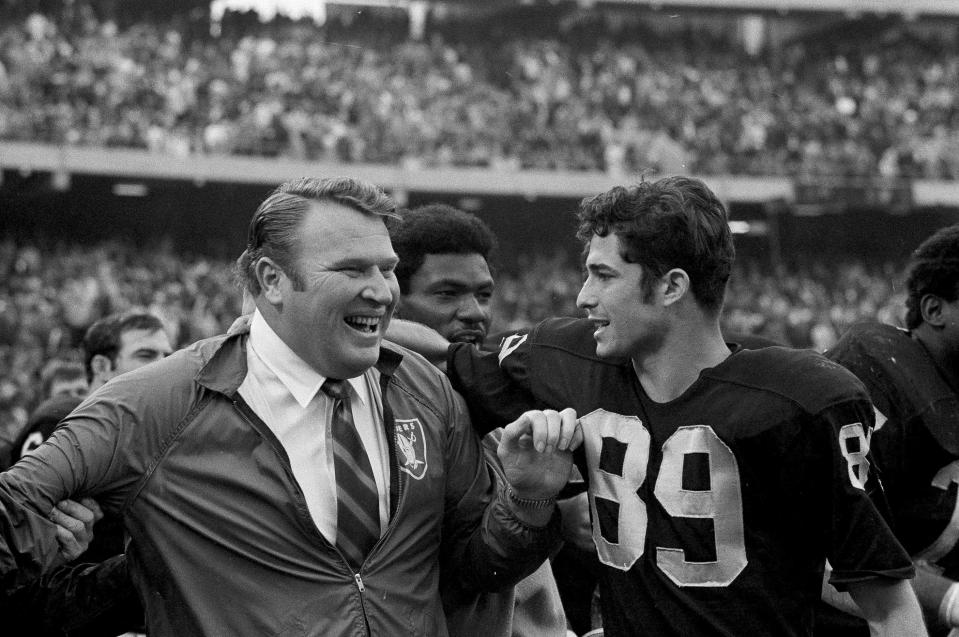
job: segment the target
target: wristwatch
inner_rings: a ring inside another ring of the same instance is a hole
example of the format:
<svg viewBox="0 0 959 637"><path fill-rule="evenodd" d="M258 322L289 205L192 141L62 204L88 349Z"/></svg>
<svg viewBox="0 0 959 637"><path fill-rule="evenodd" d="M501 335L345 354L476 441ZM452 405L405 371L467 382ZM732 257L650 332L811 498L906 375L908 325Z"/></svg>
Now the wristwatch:
<svg viewBox="0 0 959 637"><path fill-rule="evenodd" d="M516 495L511 486L507 486L507 493L511 502L523 507L533 509L542 509L547 508L555 504L556 500L555 497L541 498L522 498Z"/></svg>

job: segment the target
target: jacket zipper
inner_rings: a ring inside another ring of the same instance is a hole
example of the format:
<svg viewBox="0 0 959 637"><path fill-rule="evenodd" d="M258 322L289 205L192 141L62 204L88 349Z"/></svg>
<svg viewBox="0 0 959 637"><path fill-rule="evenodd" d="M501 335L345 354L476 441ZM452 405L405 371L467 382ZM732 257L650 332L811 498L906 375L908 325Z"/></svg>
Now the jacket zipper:
<svg viewBox="0 0 959 637"><path fill-rule="evenodd" d="M372 633L365 601L365 585L359 572L353 573L354 582L359 592L360 603L366 635L372 637Z"/></svg>
<svg viewBox="0 0 959 637"><path fill-rule="evenodd" d="M397 502L396 508L391 517L386 531L374 545L361 565L360 571L366 562L385 541L391 534L396 525L397 515L403 503L405 494L404 481L400 475L399 463L395 459L395 432L386 431L387 443L390 451L391 461L391 472L396 472ZM335 552L353 575L354 582L360 595L360 602L367 635L372 635L370 624L365 603L365 585L359 572L353 572L352 568L338 547L317 531L323 542ZM274 450L284 470L300 498L304 497L293 474L292 469L281 454ZM237 400L233 399L233 406L250 426L257 429ZM381 390L384 397L384 412L388 409L385 406L385 386ZM385 430L387 427L387 416L385 412L383 418ZM392 413L388 419L392 422Z"/></svg>

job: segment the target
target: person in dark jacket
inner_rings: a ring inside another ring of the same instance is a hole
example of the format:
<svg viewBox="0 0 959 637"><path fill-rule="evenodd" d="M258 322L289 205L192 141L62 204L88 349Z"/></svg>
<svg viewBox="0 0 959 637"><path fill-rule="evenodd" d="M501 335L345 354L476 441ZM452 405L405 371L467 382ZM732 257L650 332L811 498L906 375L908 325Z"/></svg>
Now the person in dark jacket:
<svg viewBox="0 0 959 637"><path fill-rule="evenodd" d="M560 542L554 496L566 482L581 435L570 410L529 410L508 425L498 449L508 487L494 490L464 404L441 373L419 356L381 341L399 295L393 272L397 261L383 219L394 212L393 201L373 185L346 178L296 180L279 187L255 211L238 268L257 307L248 329L200 342L161 361L111 380L73 412L45 443L0 477L0 572L15 580L48 566L54 549L52 526L41 513L66 496L79 493L96 496L105 510L121 514L130 539L126 552L152 637L183 635L445 635L447 631L439 594L441 571L446 586L495 591L531 573Z"/></svg>

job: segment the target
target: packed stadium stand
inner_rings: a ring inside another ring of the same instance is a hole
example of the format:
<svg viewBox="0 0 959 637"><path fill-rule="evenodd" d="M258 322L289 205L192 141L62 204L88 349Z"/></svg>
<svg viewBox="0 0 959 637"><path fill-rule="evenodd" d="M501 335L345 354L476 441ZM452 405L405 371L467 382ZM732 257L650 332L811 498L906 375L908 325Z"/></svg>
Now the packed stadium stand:
<svg viewBox="0 0 959 637"><path fill-rule="evenodd" d="M188 13L147 21L131 16L111 17L81 1L56 14L22 13L4 18L0 38L0 140L101 147L139 148L180 157L193 153L246 155L353 163L601 171L621 175L643 170L719 175L918 177L951 180L959 177L959 112L955 87L959 82L956 27L892 16L838 19L790 37L755 41L715 25L732 24L730 18L693 21L663 29L668 13L645 10L604 12L554 4L461 19L430 19L421 38L412 38L403 12L332 15L324 25L278 17L265 25L248 14L227 13L211 36L208 15Z"/></svg>

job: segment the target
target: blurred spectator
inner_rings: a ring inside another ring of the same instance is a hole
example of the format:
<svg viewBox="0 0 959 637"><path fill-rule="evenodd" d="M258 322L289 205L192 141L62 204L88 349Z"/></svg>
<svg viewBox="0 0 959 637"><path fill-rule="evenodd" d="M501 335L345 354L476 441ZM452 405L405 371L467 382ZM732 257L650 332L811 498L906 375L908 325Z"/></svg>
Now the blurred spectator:
<svg viewBox="0 0 959 637"><path fill-rule="evenodd" d="M83 365L75 361L55 359L45 364L40 373L41 391L41 396L45 399L61 396L68 396L81 398L88 393L89 386Z"/></svg>
<svg viewBox="0 0 959 637"><path fill-rule="evenodd" d="M146 308L162 316L173 346L178 347L225 330L239 313L241 296L234 284L230 264L203 257L176 253L167 245L148 252L114 242L85 247L76 246L19 244L10 239L0 240L0 444L11 445L27 423L27 416L41 400L39 373L45 361L55 358L82 360L78 346L86 329L97 319L113 312L126 312ZM68 292L83 288L82 295Z"/></svg>
<svg viewBox="0 0 959 637"><path fill-rule="evenodd" d="M133 312L126 314L113 314L98 320L87 330L82 345L84 356L85 371L89 379L91 392L116 376L128 372L168 356L172 351L169 339L159 318L149 313Z"/></svg>

